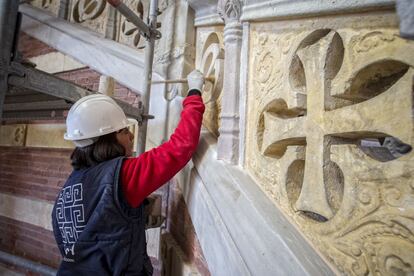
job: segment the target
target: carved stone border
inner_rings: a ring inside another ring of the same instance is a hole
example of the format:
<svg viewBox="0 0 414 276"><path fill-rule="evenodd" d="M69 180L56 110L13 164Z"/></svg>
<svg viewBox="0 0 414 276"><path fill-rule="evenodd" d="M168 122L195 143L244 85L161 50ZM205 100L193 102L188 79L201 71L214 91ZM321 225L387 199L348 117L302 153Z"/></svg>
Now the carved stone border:
<svg viewBox="0 0 414 276"><path fill-rule="evenodd" d="M365 0L351 1L343 0L339 1L321 0L310 1L306 0L293 1L289 0L273 0L269 1L251 0L246 0L243 7L240 19L243 22L250 21L248 22L289 18L293 17L298 18L308 16L313 16L343 13L347 13L391 9L395 8L395 0ZM223 25L224 21L218 16L216 7L218 0L190 0L189 4L195 11L195 27L205 26Z"/></svg>
<svg viewBox="0 0 414 276"><path fill-rule="evenodd" d="M391 0L364 0L352 1L342 0L338 1L324 0L312 0L314 1L302 0L297 1L285 0L262 1L252 0L247 0L242 12L241 21L259 21L292 18L290 17L299 18L307 16L321 16L321 15L356 12L363 12L373 10L392 9L395 5L395 1Z"/></svg>

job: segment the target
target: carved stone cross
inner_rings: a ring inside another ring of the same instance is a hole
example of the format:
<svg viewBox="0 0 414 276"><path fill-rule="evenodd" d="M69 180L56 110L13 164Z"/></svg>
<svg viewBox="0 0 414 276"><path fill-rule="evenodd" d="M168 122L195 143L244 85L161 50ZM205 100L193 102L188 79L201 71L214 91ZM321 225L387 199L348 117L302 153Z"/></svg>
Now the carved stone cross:
<svg viewBox="0 0 414 276"><path fill-rule="evenodd" d="M324 172L330 160L330 144L345 140L335 138L344 138L354 140L371 137L395 136L405 142L410 142L411 131L403 129L412 125L412 118L406 114L411 108L412 101L410 93L407 93L407 87L411 87L413 69L400 63L402 72L391 86L382 93L378 93L372 96L368 100L330 110L327 107L327 99L333 95L343 94L343 91L331 91L332 72L331 64L342 64L342 60L338 61L331 61L336 57L329 56L338 45L338 37L341 45L342 41L336 32L330 31L323 37L309 45L298 50L297 54L302 64L306 81L306 116L283 116L277 112L265 110L263 114L264 129L261 150L262 154L279 158L284 154L287 146L294 145L306 145L306 151L304 175L301 193L295 205L297 210L315 213L329 219L334 216L334 211L328 201L325 185ZM365 67L373 68L372 63ZM384 61L379 61L381 67Z"/></svg>

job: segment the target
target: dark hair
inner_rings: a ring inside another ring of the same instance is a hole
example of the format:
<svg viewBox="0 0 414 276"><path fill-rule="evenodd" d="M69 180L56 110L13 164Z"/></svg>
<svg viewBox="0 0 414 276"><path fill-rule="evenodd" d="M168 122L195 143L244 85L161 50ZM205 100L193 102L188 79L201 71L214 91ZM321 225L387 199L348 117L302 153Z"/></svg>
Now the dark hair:
<svg viewBox="0 0 414 276"><path fill-rule="evenodd" d="M71 155L71 163L72 167L76 170L87 168L108 160L125 155L125 151L124 147L120 144L116 138L116 133L114 132L109 134L105 135L99 137L97 141L91 145L84 147L76 147Z"/></svg>

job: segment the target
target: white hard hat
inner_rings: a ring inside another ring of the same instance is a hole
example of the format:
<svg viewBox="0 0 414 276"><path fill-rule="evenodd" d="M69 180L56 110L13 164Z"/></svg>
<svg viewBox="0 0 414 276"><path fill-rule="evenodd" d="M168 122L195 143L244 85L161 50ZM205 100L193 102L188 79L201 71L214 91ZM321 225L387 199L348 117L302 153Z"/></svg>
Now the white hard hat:
<svg viewBox="0 0 414 276"><path fill-rule="evenodd" d="M82 147L90 145L96 141L98 137L117 131L137 123L135 119L128 119L123 111L117 103L110 97L102 94L93 94L79 99L70 109L66 121L67 130L63 139L73 141L77 146Z"/></svg>

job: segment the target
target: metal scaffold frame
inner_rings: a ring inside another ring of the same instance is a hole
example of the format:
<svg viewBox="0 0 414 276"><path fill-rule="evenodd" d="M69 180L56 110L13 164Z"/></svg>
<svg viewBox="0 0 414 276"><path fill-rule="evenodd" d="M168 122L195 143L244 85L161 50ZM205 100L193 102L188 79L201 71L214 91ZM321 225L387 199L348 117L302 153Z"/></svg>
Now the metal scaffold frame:
<svg viewBox="0 0 414 276"><path fill-rule="evenodd" d="M19 1L13 0L0 1L0 121L8 120L15 121L31 119L64 119L64 111L68 110L72 104L82 97L96 93L47 73L35 69L33 65L21 59L17 51L18 39L22 14L18 12ZM124 102L114 99L121 107L128 117L132 117L139 122L138 143L138 155L145 151L148 120L153 117L148 114L151 91L152 68L154 53L155 40L161 38L161 34L157 29L158 0L151 0L148 21L148 25L143 21L120 0L106 0L131 22L137 26L142 36L146 39L144 72L145 76L143 85L142 100L136 108Z"/></svg>
<svg viewBox="0 0 414 276"><path fill-rule="evenodd" d="M35 69L32 63L22 60L17 51L18 39L22 14L18 12L19 0L5 0L0 2L0 121L13 121L45 119L64 119L64 113L81 97L96 93L50 74ZM120 0L108 0L106 1L137 27L141 35L146 39L144 61L144 74L143 89L138 109L124 102L114 99L121 107L127 116L136 119L139 125L139 130L137 136L137 155L144 153L146 146L148 120L155 117L148 113L151 95L151 84L186 83L187 79L152 81L152 75L155 41L161 38L161 33L156 29L160 27L157 17L160 13L158 9L158 0L151 0L149 10L147 24ZM215 79L211 76L206 76L205 80L213 83Z"/></svg>
<svg viewBox="0 0 414 276"><path fill-rule="evenodd" d="M35 65L21 59L17 50L20 27L22 16L18 10L20 1L14 0L0 0L0 122L43 119L64 119L64 114L76 101L85 96L97 93L84 88L50 74L34 68ZM146 39L144 71L145 75L142 94L142 101L137 109L124 102L114 99L124 111L127 116L136 119L139 123L137 155L145 152L148 119L154 118L148 114L151 91L152 69L154 53L155 40L161 38L161 33L157 30L158 0L151 0L148 22L147 25L120 0L106 0L130 21L138 27L142 36ZM0 251L0 261L26 268L47 275L57 274L55 270L46 266ZM163 221L161 214L151 212L148 216L147 228L159 227ZM160 197L150 199L150 204L161 205Z"/></svg>

